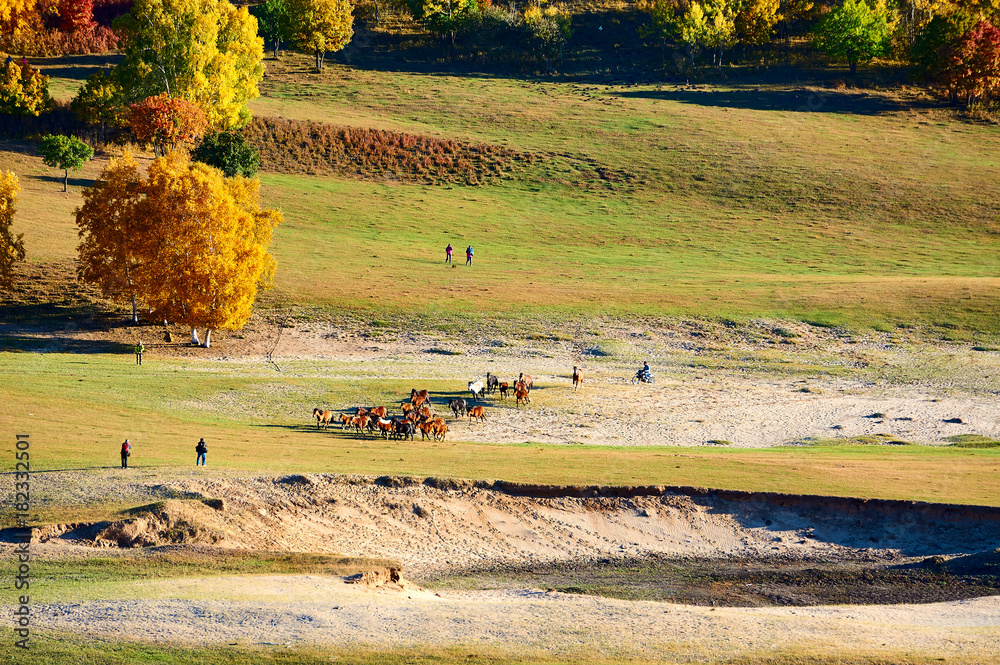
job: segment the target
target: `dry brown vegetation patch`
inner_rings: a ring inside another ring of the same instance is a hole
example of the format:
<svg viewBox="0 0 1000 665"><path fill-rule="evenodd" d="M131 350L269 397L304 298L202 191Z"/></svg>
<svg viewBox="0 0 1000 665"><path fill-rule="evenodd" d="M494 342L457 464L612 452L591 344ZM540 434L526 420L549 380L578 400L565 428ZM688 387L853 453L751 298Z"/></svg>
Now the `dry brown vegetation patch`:
<svg viewBox="0 0 1000 665"><path fill-rule="evenodd" d="M536 159L535 155L492 144L480 144L367 128L342 127L330 124L268 117L254 118L246 130L247 139L261 152L261 168L266 171L293 174L358 176L363 177L386 177L415 182L480 184L502 178L517 167L533 163Z"/></svg>

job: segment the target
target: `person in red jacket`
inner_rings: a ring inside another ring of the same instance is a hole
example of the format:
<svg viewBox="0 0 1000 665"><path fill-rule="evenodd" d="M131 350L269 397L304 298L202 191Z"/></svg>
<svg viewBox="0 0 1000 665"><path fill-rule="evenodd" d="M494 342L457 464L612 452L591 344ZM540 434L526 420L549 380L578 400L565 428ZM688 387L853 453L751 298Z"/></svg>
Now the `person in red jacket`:
<svg viewBox="0 0 1000 665"><path fill-rule="evenodd" d="M123 443L121 447L121 465L123 469L128 468L128 459L130 456L131 445L129 440L127 438Z"/></svg>

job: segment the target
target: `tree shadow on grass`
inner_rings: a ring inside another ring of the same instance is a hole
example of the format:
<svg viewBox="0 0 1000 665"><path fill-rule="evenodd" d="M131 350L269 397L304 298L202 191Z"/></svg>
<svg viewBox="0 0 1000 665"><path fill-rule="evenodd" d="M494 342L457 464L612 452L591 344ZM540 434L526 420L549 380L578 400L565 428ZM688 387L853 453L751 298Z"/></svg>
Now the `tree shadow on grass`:
<svg viewBox="0 0 1000 665"><path fill-rule="evenodd" d="M785 112L850 114L871 116L917 109L940 108L941 104L932 100L910 99L904 100L863 91L811 89L800 88L775 90L756 87L745 87L722 90L697 86L682 86L669 90L636 90L607 93L611 96L627 98L658 99L699 106Z"/></svg>
<svg viewBox="0 0 1000 665"><path fill-rule="evenodd" d="M39 68L46 74L54 77L81 81L86 79L92 74L100 70L108 70L114 67L122 60L122 56L109 54L93 54L89 55L65 56L49 58L37 58L31 59L32 66Z"/></svg>
<svg viewBox="0 0 1000 665"><path fill-rule="evenodd" d="M64 183L64 178L62 174L58 175L31 175L29 174L24 177L43 182L50 182L58 185L58 189L53 189L53 192L62 193L62 187ZM90 178L84 178L74 177L71 175L68 181L68 187L81 189L92 187L96 179Z"/></svg>
<svg viewBox="0 0 1000 665"><path fill-rule="evenodd" d="M0 334L0 352L64 353L95 354L123 354L132 353L134 347L129 344L104 340L87 340L55 335L40 337L24 335L6 335Z"/></svg>

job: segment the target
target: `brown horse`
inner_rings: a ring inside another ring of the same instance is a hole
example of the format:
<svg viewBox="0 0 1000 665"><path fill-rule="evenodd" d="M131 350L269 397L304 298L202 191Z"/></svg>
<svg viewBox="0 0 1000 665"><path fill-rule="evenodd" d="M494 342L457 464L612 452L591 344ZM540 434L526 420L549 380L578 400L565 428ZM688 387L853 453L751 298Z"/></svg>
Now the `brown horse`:
<svg viewBox="0 0 1000 665"><path fill-rule="evenodd" d="M327 429L329 424L333 418L333 412L328 410L322 410L318 408L314 408L313 415L317 420L317 427L320 428Z"/></svg>
<svg viewBox="0 0 1000 665"><path fill-rule="evenodd" d="M478 419L484 422L486 421L485 411L483 406L474 406L468 410L468 414L470 421L474 418Z"/></svg>
<svg viewBox="0 0 1000 665"><path fill-rule="evenodd" d="M517 409L523 401L526 404L530 402L527 389L524 386L523 382L519 381L515 386L514 393Z"/></svg>
<svg viewBox="0 0 1000 665"><path fill-rule="evenodd" d="M506 399L508 395L509 385L507 382L501 382L498 387L500 394L501 401L502 400Z"/></svg>
<svg viewBox="0 0 1000 665"><path fill-rule="evenodd" d="M418 407L425 404L430 404L430 398L427 390L422 390L418 391L415 389L411 389L411 396L410 400L414 407Z"/></svg>
<svg viewBox="0 0 1000 665"><path fill-rule="evenodd" d="M574 366L572 379L573 383L574 391L577 391L580 386L583 382L583 372L578 367Z"/></svg>
<svg viewBox="0 0 1000 665"><path fill-rule="evenodd" d="M533 387L533 376L521 373L519 375L519 381L523 383L525 389L529 394Z"/></svg>

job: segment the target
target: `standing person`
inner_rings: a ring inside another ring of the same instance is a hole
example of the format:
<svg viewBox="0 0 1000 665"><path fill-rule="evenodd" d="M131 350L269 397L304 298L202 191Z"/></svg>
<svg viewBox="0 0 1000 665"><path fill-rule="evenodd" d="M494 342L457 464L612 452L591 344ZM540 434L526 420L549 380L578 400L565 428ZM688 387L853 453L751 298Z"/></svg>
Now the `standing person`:
<svg viewBox="0 0 1000 665"><path fill-rule="evenodd" d="M127 438L121 446L121 466L124 470L128 468L128 459L130 456L131 445L129 440Z"/></svg>
<svg viewBox="0 0 1000 665"><path fill-rule="evenodd" d="M474 252L473 248L471 245L467 247L466 254L467 260L465 265L472 265L473 258Z"/></svg>
<svg viewBox="0 0 1000 665"><path fill-rule="evenodd" d="M142 365L142 356L144 352L144 346L141 340L139 340L135 347L136 361L138 365Z"/></svg>
<svg viewBox="0 0 1000 665"><path fill-rule="evenodd" d="M453 248L451 244L449 243L446 249L446 263L452 263Z"/></svg>
<svg viewBox="0 0 1000 665"><path fill-rule="evenodd" d="M197 459L196 457L196 466L199 465L206 466L206 461L207 445L204 439L202 437L196 446Z"/></svg>

